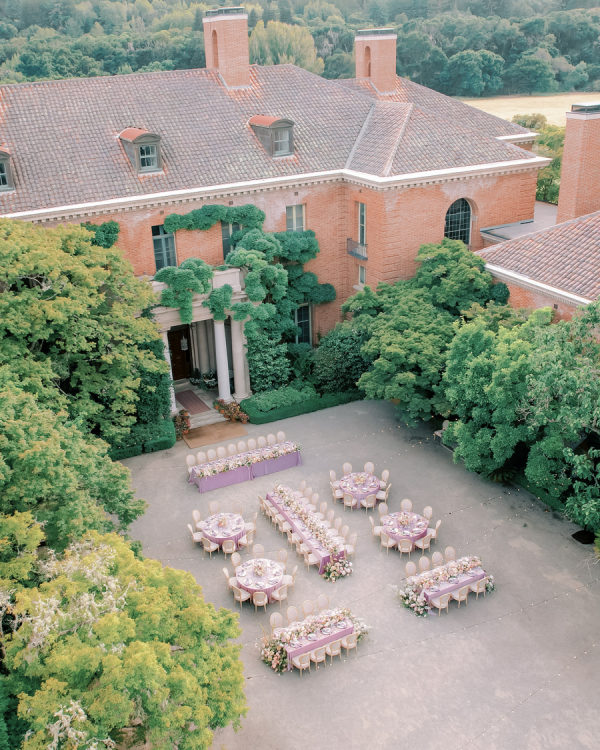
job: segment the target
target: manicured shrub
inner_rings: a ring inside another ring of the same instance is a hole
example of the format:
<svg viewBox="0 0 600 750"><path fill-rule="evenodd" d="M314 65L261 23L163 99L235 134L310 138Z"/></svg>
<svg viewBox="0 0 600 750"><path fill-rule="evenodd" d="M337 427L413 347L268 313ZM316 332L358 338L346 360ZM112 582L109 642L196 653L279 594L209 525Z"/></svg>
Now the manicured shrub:
<svg viewBox="0 0 600 750"><path fill-rule="evenodd" d="M339 324L323 338L314 354L314 381L318 390L324 393L333 393L356 388L356 384L361 375L368 370L370 362L368 358L360 352L366 338L365 334L349 322Z"/></svg>
<svg viewBox="0 0 600 750"><path fill-rule="evenodd" d="M287 386L255 395L247 399L242 402L242 408L246 411L247 405L252 411L265 413L277 409L299 403L316 396L315 388L308 384L298 390L298 388Z"/></svg>
<svg viewBox="0 0 600 750"><path fill-rule="evenodd" d="M290 405L272 409L267 412L261 412L246 404L251 398L241 402L241 406L248 415L251 423L256 424L263 424L316 411L362 399L364 394L356 390L341 393L327 394L320 396L316 395L311 398L307 398L299 402Z"/></svg>

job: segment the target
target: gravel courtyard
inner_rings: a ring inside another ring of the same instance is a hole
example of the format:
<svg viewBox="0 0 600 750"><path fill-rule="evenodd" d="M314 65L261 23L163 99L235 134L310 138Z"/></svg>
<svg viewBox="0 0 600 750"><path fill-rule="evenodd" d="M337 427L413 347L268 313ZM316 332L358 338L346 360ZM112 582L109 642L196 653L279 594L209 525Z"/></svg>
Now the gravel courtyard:
<svg viewBox="0 0 600 750"><path fill-rule="evenodd" d="M173 567L190 571L202 587L205 598L217 607L237 608L223 578L222 567L233 568L220 552L210 559L192 542L187 527L194 507L207 516L209 500L219 500L224 511L235 501L242 502L247 519L258 509L258 497L279 482L296 488L302 478L330 503L329 468L341 475L342 462L350 460L355 470L371 459L378 475L387 467L391 474L390 511L398 510L402 497L412 498L416 512L433 505L433 520L442 519L438 542L431 551L453 545L458 555L479 554L485 569L495 577L496 591L442 615L419 619L399 605L393 586L402 583L407 556L380 550L365 511L344 511L340 503L336 510L359 536L352 577L331 584L320 577L314 567L308 570L284 538L259 513L256 541L264 545L266 558L288 547L288 570L299 564L299 575L288 603L298 606L324 592L334 606L348 607L371 626L370 633L346 659L303 675L296 672L277 675L261 662L256 645L278 604L269 605L267 614L246 602L240 617L248 713L237 733L230 728L216 732L214 747L235 750L390 748L500 750L597 747L598 675L600 671L600 565L594 559L592 547L580 545L570 537L577 527L556 517L528 493L488 482L452 463L452 453L432 440L431 428L406 429L398 425L391 404L366 400L263 426L248 425L248 437L281 430L302 446L303 466L201 495L186 479L187 446L180 442L173 449L126 460L135 490L149 505L146 514L132 525L131 536L142 541L145 554Z"/></svg>

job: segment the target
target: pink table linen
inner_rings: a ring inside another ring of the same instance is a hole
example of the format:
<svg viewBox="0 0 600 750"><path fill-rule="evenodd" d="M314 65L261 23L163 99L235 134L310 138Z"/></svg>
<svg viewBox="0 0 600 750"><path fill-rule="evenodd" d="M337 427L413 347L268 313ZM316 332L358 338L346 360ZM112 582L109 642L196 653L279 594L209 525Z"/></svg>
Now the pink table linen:
<svg viewBox="0 0 600 750"><path fill-rule="evenodd" d="M342 492L350 494L355 500L354 507L359 506L367 496L373 494L377 494L380 490L380 481L375 475L364 472L355 472L343 476L339 482L339 488Z"/></svg>
<svg viewBox="0 0 600 750"><path fill-rule="evenodd" d="M421 516L415 513L402 511L400 512L391 513L383 518L382 523L384 532L393 539L397 541L407 539L414 542L426 536L428 527L428 520Z"/></svg>
<svg viewBox="0 0 600 750"><path fill-rule="evenodd" d="M281 582L284 574L284 568L282 564L275 561L263 558L248 561L239 566L235 570L238 586L252 594L259 591L266 593L270 602L271 596L274 591L281 586ZM255 570L256 564L264 566L264 573L261 575Z"/></svg>
<svg viewBox="0 0 600 750"><path fill-rule="evenodd" d="M301 456L297 445L290 440L285 442L230 456L192 467L188 481L196 485L200 492L204 492L230 485L251 480L257 477L291 468L301 464Z"/></svg>
<svg viewBox="0 0 600 750"><path fill-rule="evenodd" d="M466 586L469 586L473 583L486 577L487 573L480 567L466 573L459 574L456 581L448 581L438 585L438 588L434 589L432 587L424 588L423 593L425 598L429 603L432 599L436 599L445 594L448 594Z"/></svg>
<svg viewBox="0 0 600 750"><path fill-rule="evenodd" d="M244 519L241 515L232 513L217 513L200 522L198 526L206 538L220 546L227 540L233 540L236 544L244 536L246 532Z"/></svg>
<svg viewBox="0 0 600 750"><path fill-rule="evenodd" d="M292 670L292 659L298 656L309 652L350 635L354 632L354 624L349 620L345 620L345 627L332 626L329 633L319 633L316 639L302 638L293 644L289 644L285 646L288 657L287 671Z"/></svg>
<svg viewBox="0 0 600 750"><path fill-rule="evenodd" d="M299 535L305 544L307 545L320 561L318 573L322 575L328 562L331 560L331 553L313 537L310 531L297 516L291 513L278 496L274 493L267 493L267 498L271 503L290 525L295 533ZM339 559L345 557L345 550L342 550L334 559ZM297 497L302 502L306 503L305 498ZM293 491L289 488L283 488L291 492ZM335 536L334 531L331 536Z"/></svg>

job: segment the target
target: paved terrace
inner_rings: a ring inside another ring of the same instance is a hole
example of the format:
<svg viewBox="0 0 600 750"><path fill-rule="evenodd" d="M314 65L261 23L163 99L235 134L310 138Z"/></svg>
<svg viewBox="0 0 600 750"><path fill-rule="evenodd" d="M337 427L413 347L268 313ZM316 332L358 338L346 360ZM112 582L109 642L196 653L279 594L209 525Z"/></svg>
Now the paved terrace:
<svg viewBox="0 0 600 750"><path fill-rule="evenodd" d="M187 527L193 507L206 513L209 500L219 500L226 511L233 500L241 501L249 515L258 509L257 497L278 482L297 487L302 477L328 501L328 470L334 468L340 476L342 463L348 459L355 468L372 459L379 474L386 466L391 472L390 510L399 510L400 499L410 496L417 512L429 503L442 521L439 541L432 549L453 545L459 554L479 554L498 589L484 599L470 599L467 607L450 604L450 614L420 619L399 605L391 585L402 583L407 556L380 550L364 511L338 511L359 536L354 575L333 584L324 581L289 548L288 569L299 563L299 575L289 603L300 606L304 599L327 593L333 606L346 606L373 626L370 634L347 659L300 676L297 672L278 675L260 661L256 645L278 604L269 605L267 615L246 602L240 619L248 713L237 734L230 727L216 733L214 747L230 750L283 750L299 748L393 748L498 750L598 747L597 726L599 656L600 566L594 562L592 549L570 539L575 526L555 516L529 494L489 482L453 464L451 452L433 441L427 425L411 431L398 426L390 403L359 402L263 426L248 426L249 437L280 429L302 445L303 466L201 495L186 482L185 459L188 447L180 442L171 450L126 460L137 493L150 503L146 514L133 525L132 537L141 539L145 553L170 566L190 571L203 588L205 598L219 607L235 607L222 575L223 554L203 558L201 548L192 544ZM264 545L267 558L288 543L259 513L256 540Z"/></svg>

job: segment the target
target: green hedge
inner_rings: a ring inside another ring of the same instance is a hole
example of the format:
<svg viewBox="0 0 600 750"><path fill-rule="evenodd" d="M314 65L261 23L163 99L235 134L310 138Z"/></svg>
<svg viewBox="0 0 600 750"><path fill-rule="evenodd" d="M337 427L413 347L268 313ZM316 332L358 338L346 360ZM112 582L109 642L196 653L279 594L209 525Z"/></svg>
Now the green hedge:
<svg viewBox="0 0 600 750"><path fill-rule="evenodd" d="M244 404L250 408L254 413L266 413L276 409L292 406L313 398L318 395L312 385L306 384L299 388L291 386L287 386L259 393L245 400Z"/></svg>
<svg viewBox="0 0 600 750"><path fill-rule="evenodd" d="M241 408L247 413L252 424L263 424L335 406L357 400L361 400L365 397L362 392L356 390L340 393L333 393L306 399L301 402L286 406L275 408L267 412L262 412L253 408L252 402L252 398L244 400L240 404Z"/></svg>
<svg viewBox="0 0 600 750"><path fill-rule="evenodd" d="M175 444L176 438L174 425L172 419L164 419L152 424L137 424L132 427L129 435L118 445L112 447L109 453L112 460L118 460L135 456L145 453L149 453L170 448Z"/></svg>

